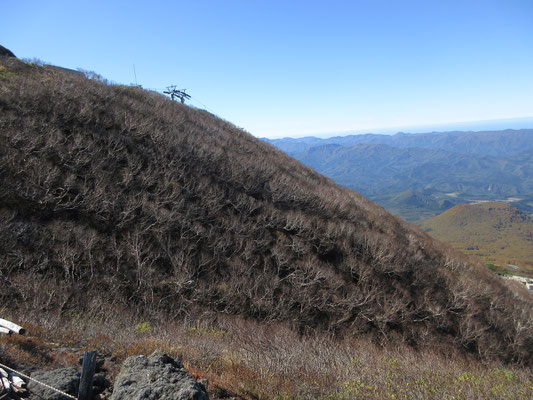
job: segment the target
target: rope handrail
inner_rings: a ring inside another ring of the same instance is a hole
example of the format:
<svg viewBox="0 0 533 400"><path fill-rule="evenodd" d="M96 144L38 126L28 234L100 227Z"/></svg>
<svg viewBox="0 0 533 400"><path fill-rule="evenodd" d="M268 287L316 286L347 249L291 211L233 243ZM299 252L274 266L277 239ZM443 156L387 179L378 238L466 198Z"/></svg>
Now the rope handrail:
<svg viewBox="0 0 533 400"><path fill-rule="evenodd" d="M78 400L77 397L71 395L65 392L55 388L45 383L41 382L36 379L29 376L21 372L7 366L1 363L0 362L0 367L2 367L11 371L25 378L43 386L60 394L69 398L73 400Z"/></svg>

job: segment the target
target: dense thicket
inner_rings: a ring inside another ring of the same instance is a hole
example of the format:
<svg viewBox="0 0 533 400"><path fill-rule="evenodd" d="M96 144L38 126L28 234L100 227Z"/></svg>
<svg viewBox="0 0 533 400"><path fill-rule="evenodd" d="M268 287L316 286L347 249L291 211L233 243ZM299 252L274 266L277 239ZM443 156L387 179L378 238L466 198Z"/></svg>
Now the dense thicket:
<svg viewBox="0 0 533 400"><path fill-rule="evenodd" d="M369 334L377 340L402 340L414 346L451 344L483 356L530 364L533 359L533 335L531 306L483 270L454 256L419 230L396 219L352 190L344 189L267 144L211 114L173 102L156 93L102 82L8 59L1 60L0 83L0 302L13 307L74 315L118 307L134 309L143 314L182 317L196 312L213 315L220 313L238 314L262 321L284 321L300 331L325 330L345 335Z"/></svg>

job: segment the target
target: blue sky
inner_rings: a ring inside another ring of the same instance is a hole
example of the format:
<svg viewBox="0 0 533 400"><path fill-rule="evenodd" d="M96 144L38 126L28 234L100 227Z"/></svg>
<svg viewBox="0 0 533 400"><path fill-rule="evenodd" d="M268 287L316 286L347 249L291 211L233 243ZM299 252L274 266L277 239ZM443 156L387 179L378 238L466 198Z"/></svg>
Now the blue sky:
<svg viewBox="0 0 533 400"><path fill-rule="evenodd" d="M128 84L134 82L133 63L136 68L138 83L147 88L163 89L172 83L187 89L193 98L192 104L209 110L258 136L274 137L295 136L326 132L375 131L384 128L525 117L533 117L533 0L506 0L344 1L232 1L78 1L19 0L3 2L0 43L22 58L34 58L61 66L95 71L112 81Z"/></svg>

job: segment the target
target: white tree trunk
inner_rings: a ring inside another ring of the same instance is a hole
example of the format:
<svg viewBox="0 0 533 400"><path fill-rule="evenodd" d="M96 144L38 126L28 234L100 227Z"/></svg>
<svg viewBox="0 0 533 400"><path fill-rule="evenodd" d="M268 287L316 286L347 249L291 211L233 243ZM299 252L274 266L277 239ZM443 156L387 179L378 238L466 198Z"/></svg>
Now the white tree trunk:
<svg viewBox="0 0 533 400"><path fill-rule="evenodd" d="M25 333L25 329L22 327L9 321L0 318L0 327L6 328L11 331L19 334L23 334Z"/></svg>

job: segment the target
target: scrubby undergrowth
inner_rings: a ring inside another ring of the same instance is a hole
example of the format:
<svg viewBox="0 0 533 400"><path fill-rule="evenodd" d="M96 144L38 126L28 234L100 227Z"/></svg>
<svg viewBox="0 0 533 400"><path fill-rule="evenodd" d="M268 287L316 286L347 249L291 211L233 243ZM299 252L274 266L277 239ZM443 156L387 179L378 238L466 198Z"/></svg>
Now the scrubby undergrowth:
<svg viewBox="0 0 533 400"><path fill-rule="evenodd" d="M116 361L105 363L108 370L107 377L111 379L118 373L121 364L128 356L142 354L148 355L157 349L161 349L182 361L188 371L197 379L206 379L210 398L273 399L393 399L460 400L479 399L507 400L529 399L533 398L533 375L531 371L494 362L481 363L473 357L456 353L444 355L426 351L417 352L407 347L377 346L364 339L353 339L338 340L323 334L302 337L281 324L259 324L253 321L227 317L214 325L191 321L186 324L148 322L123 317L121 322L44 319L25 325L33 337L23 338L14 336L0 339L0 362L19 362L18 368L30 363L32 367L56 368L75 365L83 349L97 349L99 355Z"/></svg>
<svg viewBox="0 0 533 400"><path fill-rule="evenodd" d="M354 192L341 187L234 126L206 112L175 103L158 94L131 87L125 87L3 58L0 62L0 278L0 301L24 311L40 314L100 318L119 309L134 310L145 318L214 320L228 313L266 322L279 322L301 334L324 332L349 339L363 336L377 343L406 343L416 348L451 348L489 359L532 365L533 359L533 329L531 303L486 272Z"/></svg>

